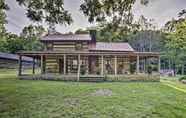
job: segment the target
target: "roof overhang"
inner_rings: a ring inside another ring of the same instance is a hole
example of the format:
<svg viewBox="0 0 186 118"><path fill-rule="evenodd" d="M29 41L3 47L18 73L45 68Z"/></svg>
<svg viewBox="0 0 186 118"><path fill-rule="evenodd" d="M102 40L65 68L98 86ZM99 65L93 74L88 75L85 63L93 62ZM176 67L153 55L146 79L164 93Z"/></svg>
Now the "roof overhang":
<svg viewBox="0 0 186 118"><path fill-rule="evenodd" d="M39 57L43 55L54 55L58 56L63 55L80 55L78 54L82 55L87 56L85 55L89 56L88 55L92 56L90 55L95 56L103 56L101 55L106 56L129 56L134 57L138 56L143 57L158 57L161 55L157 52L94 52L90 51L92 52L88 51L26 51L26 52L24 51L22 52L18 52L17 54L24 56L35 57L33 56L38 57Z"/></svg>

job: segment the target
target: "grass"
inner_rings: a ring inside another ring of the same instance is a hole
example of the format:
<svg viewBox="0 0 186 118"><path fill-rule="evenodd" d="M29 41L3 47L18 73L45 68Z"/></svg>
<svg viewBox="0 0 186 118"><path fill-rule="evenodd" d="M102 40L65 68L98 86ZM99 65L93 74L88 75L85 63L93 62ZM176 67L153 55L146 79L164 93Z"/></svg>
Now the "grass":
<svg viewBox="0 0 186 118"><path fill-rule="evenodd" d="M181 91L185 92L186 94L186 85L182 83L177 79L181 77L182 76L178 76L176 77L162 77L161 80L162 83L169 86Z"/></svg>
<svg viewBox="0 0 186 118"><path fill-rule="evenodd" d="M86 83L66 82L46 81L18 80L16 77L15 72L6 71L2 71L3 74L0 74L0 117L5 118L77 118L75 117L84 118L124 118L122 117L131 118L185 118L186 116L186 94L183 92L171 87L166 85L170 80L165 79L160 82L125 82L121 83L117 82L111 83ZM95 91L103 89L113 91L111 96L92 95ZM171 80L170 82L174 83L176 87L186 86L179 83L175 83ZM186 88L181 88L186 90L186 89Z"/></svg>

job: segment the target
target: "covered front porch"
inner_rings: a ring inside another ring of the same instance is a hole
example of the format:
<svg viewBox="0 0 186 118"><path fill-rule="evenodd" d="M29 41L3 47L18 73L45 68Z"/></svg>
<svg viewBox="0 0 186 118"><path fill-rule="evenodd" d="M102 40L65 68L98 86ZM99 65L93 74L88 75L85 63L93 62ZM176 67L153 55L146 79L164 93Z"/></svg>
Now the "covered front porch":
<svg viewBox="0 0 186 118"><path fill-rule="evenodd" d="M37 79L41 78L45 79L49 78L52 79L59 78L56 80L69 80L74 79L72 80L81 81L83 77L83 79L92 79L99 78L103 79L107 78L114 78L117 80L122 77L127 78L131 78L131 77L141 80L137 77L140 75L146 78L150 77L148 72L148 65L153 65L154 69L152 70L151 77L159 75L160 67L160 58L158 53L146 52L91 52L38 52L22 52L20 53L19 54L20 58L19 59L19 67L18 74L20 78L29 77L33 79ZM28 56L33 58L33 60L37 60L38 63L39 61L40 67L40 73L35 74L35 62L37 61L34 61L32 71L32 75L28 75L23 73L22 70L23 70L22 65L22 56Z"/></svg>

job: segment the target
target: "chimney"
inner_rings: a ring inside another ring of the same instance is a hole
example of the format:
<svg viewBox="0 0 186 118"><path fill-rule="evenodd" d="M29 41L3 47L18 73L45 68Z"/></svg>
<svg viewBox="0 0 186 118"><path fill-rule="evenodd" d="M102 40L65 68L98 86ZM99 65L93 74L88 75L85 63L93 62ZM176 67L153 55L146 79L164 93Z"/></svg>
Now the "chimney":
<svg viewBox="0 0 186 118"><path fill-rule="evenodd" d="M89 33L90 31L91 41L90 43L92 44L96 44L96 30L90 30Z"/></svg>

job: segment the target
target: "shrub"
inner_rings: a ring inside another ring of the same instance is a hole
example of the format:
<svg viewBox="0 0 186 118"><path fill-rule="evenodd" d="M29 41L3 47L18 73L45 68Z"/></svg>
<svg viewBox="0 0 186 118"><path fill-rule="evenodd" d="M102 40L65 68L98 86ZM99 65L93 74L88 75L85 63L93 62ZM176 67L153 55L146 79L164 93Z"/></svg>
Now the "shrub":
<svg viewBox="0 0 186 118"><path fill-rule="evenodd" d="M149 65L147 68L147 70L148 74L152 74L153 69L152 65Z"/></svg>
<svg viewBox="0 0 186 118"><path fill-rule="evenodd" d="M136 67L135 69L135 64L130 64L130 73L133 74L134 74Z"/></svg>
<svg viewBox="0 0 186 118"><path fill-rule="evenodd" d="M85 65L81 65L81 74L84 75L86 74L86 71L87 69Z"/></svg>
<svg viewBox="0 0 186 118"><path fill-rule="evenodd" d="M186 80L186 76L184 76L180 78L179 77L179 81Z"/></svg>
<svg viewBox="0 0 186 118"><path fill-rule="evenodd" d="M99 75L101 74L101 69L98 67L96 67L95 72L98 76Z"/></svg>

